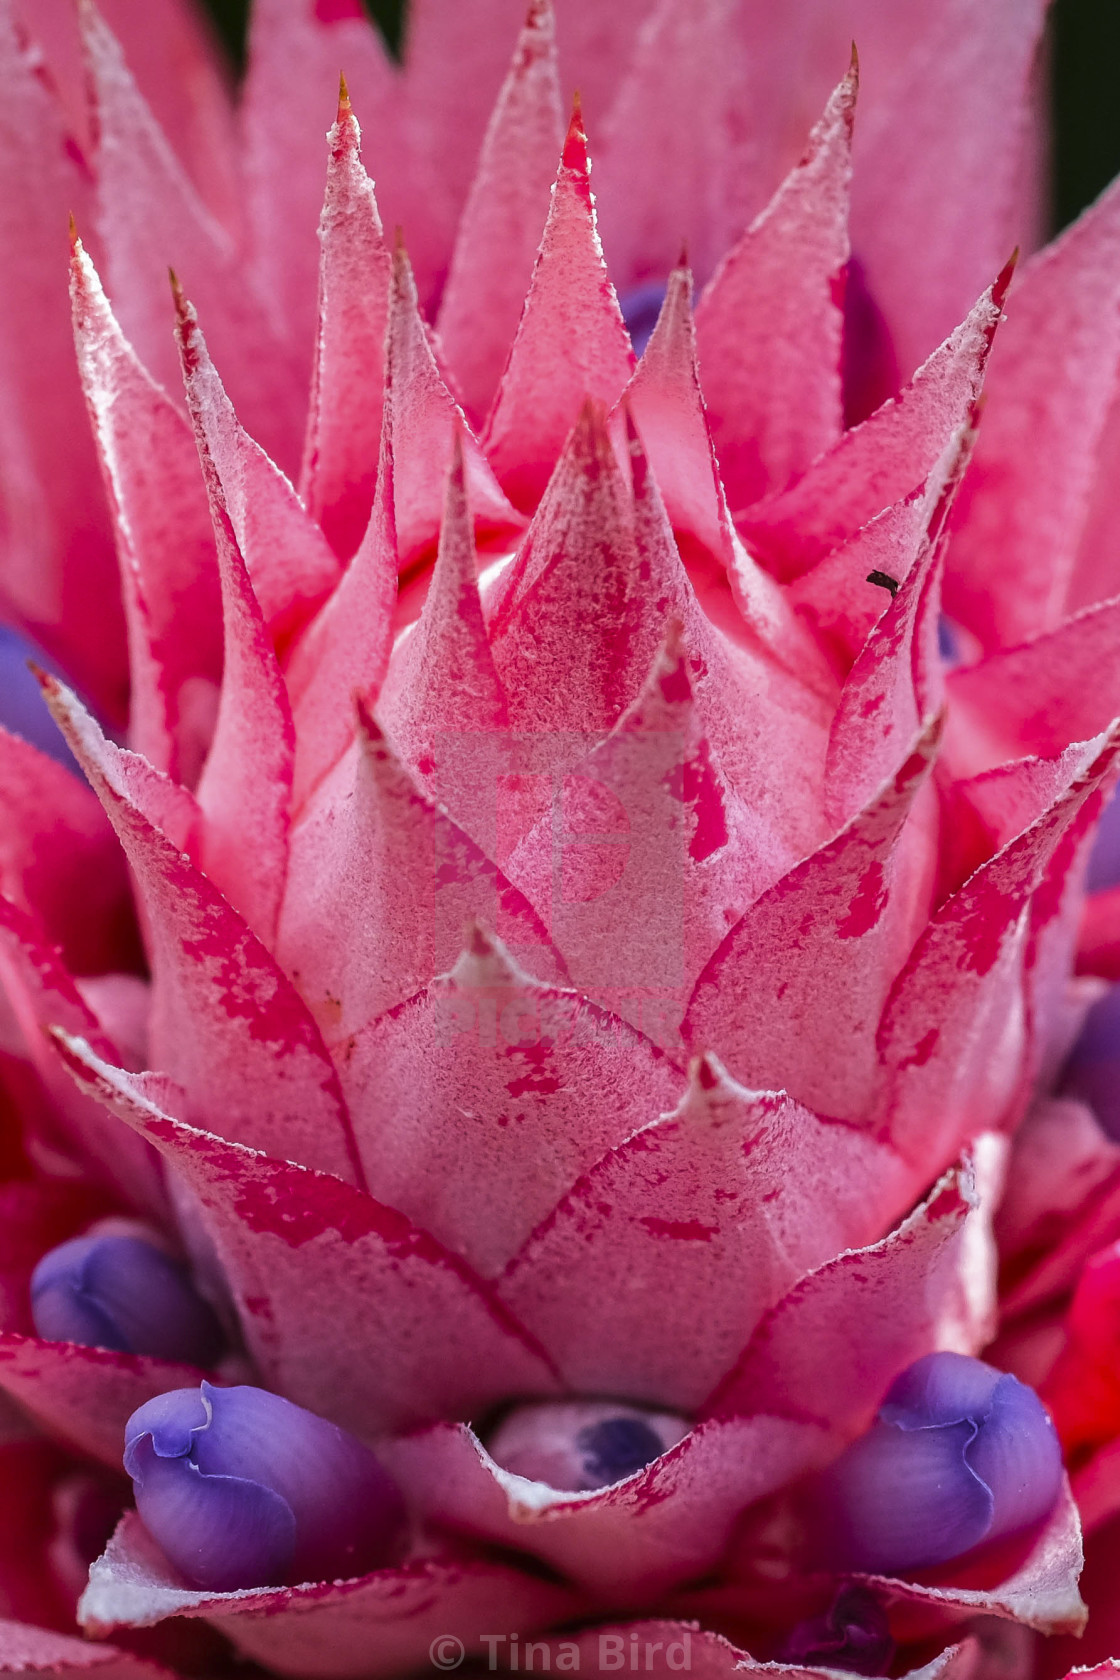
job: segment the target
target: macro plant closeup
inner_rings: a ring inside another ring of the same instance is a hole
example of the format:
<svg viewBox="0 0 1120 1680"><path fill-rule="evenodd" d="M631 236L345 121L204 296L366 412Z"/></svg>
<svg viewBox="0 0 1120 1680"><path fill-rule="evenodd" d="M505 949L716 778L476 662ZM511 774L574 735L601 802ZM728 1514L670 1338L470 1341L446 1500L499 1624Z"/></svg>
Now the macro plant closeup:
<svg viewBox="0 0 1120 1680"><path fill-rule="evenodd" d="M377 23L358 0L253 0L239 69L192 0L0 0L0 1096L0 1673L130 1680L404 1680L446 1670L1002 1680L1120 1675L1120 181L1049 238L1046 0L417 0Z"/></svg>

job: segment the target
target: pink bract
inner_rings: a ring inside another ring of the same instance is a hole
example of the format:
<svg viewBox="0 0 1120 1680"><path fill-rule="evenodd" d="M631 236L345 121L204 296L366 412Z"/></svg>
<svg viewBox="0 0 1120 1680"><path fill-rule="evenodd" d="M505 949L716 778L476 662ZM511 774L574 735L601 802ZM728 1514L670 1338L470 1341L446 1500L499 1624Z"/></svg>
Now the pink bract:
<svg viewBox="0 0 1120 1680"><path fill-rule="evenodd" d="M791 1630L829 1610L840 1579L822 1565L805 1489L869 1424L898 1374L929 1352L981 1353L1047 1389L1075 1477L1033 1529L916 1577L865 1581L914 1680L1026 1679L1039 1633L1063 1672L1083 1623L1079 1506L1115 1549L1120 1392L1108 1388L1108 1246L1120 1237L1117 1147L1055 1081L1090 1003L1120 970L1120 889L1086 897L1085 864L1120 770L1120 580L1114 542L1120 321L1120 187L1035 255L1041 212L1035 76L1043 0L777 6L761 0L412 1L403 67L393 62L356 2L255 0L246 82L237 99L188 0L0 2L0 605L62 670L42 690L86 781L0 729L0 1603L0 1672L219 1675L233 1652L279 1674L353 1680L423 1673L446 1641L515 1668L514 1635L591 1672L654 1672L812 1674L781 1658ZM179 1576L131 1509L120 1473L125 1419L148 1400L202 1379L265 1387L374 1445L408 1503L411 1539L394 1564L354 1579L208 1593ZM161 1233L223 1316L233 1347L219 1372L35 1336L27 1282L42 1254L106 1217ZM485 1446L510 1406L611 1399L680 1422L666 1451L621 1480L580 1492L513 1475ZM651 285L665 298L639 357L625 311ZM74 210L67 312L63 215Z"/></svg>

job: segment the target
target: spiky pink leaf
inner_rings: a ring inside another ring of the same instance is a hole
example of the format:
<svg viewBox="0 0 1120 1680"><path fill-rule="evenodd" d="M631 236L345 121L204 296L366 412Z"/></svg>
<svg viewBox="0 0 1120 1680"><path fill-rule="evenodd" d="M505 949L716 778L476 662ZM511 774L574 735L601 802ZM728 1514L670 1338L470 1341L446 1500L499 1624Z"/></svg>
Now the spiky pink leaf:
<svg viewBox="0 0 1120 1680"><path fill-rule="evenodd" d="M241 431L209 361L192 308L177 291L179 342L188 394L210 504L221 589L224 638L223 679L213 740L197 788L201 819L198 848L201 865L267 946L273 942L286 876L295 741L288 698L271 638L281 631L293 603L307 612L306 592L319 594L337 574L333 559L281 475ZM255 564L259 590L251 582L247 564ZM323 569L318 580L311 581L316 559Z"/></svg>
<svg viewBox="0 0 1120 1680"><path fill-rule="evenodd" d="M899 1371L931 1349L959 1348L957 1315L962 1266L966 1261L965 1221L976 1200L970 1176L954 1168L903 1223L875 1245L840 1254L806 1277L764 1318L738 1364L713 1397L709 1408L722 1417L763 1412L810 1422L848 1440L868 1426L886 1389Z"/></svg>
<svg viewBox="0 0 1120 1680"><path fill-rule="evenodd" d="M691 986L730 925L788 863L788 852L766 816L736 796L705 733L689 668L708 674L702 652L693 654L675 622L640 694L609 736L570 769L536 823L509 858L510 872L544 917L578 987L668 1046L678 1044L677 1025ZM630 930L623 947L617 937L621 925Z"/></svg>
<svg viewBox="0 0 1120 1680"><path fill-rule="evenodd" d="M177 336L186 393L212 507L227 512L269 631L280 650L339 580L340 567L321 530L307 514L288 479L242 429L210 356L194 309L176 286Z"/></svg>
<svg viewBox="0 0 1120 1680"><path fill-rule="evenodd" d="M847 540L879 512L921 486L972 415L1011 274L1010 264L945 342L932 353L897 400L888 400L874 415L846 434L790 489L752 508L740 524L745 539L786 580L800 575L825 554Z"/></svg>
<svg viewBox="0 0 1120 1680"><path fill-rule="evenodd" d="M1083 611L1055 630L950 673L946 686L950 702L946 749L956 776L972 775L1027 752L1053 758L1074 741L1086 740L1100 731L1120 712L1120 597ZM1093 672L1092 682L1070 680L1075 672Z"/></svg>
<svg viewBox="0 0 1120 1680"><path fill-rule="evenodd" d="M582 406L589 400L611 407L616 402L634 369L634 357L599 242L590 187L587 139L578 108L569 125L548 219L517 334L484 433L485 448L505 492L517 507L530 512L540 499Z"/></svg>
<svg viewBox="0 0 1120 1680"><path fill-rule="evenodd" d="M848 257L847 213L851 173L850 150L858 76L854 64L811 134L804 157L763 212L725 258L701 298L695 319L700 371L722 474L732 506L741 509L785 488L841 437L842 425L840 369L843 270Z"/></svg>
<svg viewBox="0 0 1120 1680"><path fill-rule="evenodd" d="M397 79L382 40L359 4L322 5L319 0L257 0L251 11L247 70L241 112L244 142L245 216L251 238L250 255L257 284L277 309L296 350L296 364L304 392L312 362L316 328L316 280L321 257L314 234L323 202L325 158L324 135L336 112L340 70L344 70L359 110L376 139L376 173L400 178L404 161L394 137L399 129ZM410 194L404 179L400 199L389 207L392 220L401 219ZM290 472L298 462L284 458L282 463ZM197 293L197 284L185 273L187 284ZM219 364L229 372L224 354Z"/></svg>
<svg viewBox="0 0 1120 1680"><path fill-rule="evenodd" d="M622 399L635 423L678 541L691 539L726 567L733 564L730 522L700 389L692 308L692 275L687 265L673 269L658 321Z"/></svg>
<svg viewBox="0 0 1120 1680"><path fill-rule="evenodd" d="M397 595L398 554L394 520L394 471L388 422L383 427L376 495L369 523L359 548L327 602L293 647L285 672L296 728L293 809L299 811L322 778L336 765L355 738L353 703L356 693L372 704L378 695L390 660Z"/></svg>
<svg viewBox="0 0 1120 1680"><path fill-rule="evenodd" d="M1021 968L1030 926L1030 900L1062 838L1086 802L1114 777L1118 740L1115 732L1087 743L1071 763L1076 778L1034 823L978 870L932 917L891 991L877 1035L878 1055L884 1069L880 1111L895 1145L911 1157L935 1164L950 1159L968 1134L1013 1116L1023 1099L1025 1028Z"/></svg>
<svg viewBox="0 0 1120 1680"><path fill-rule="evenodd" d="M361 134L344 81L336 120L328 137L327 185L320 223L319 322L314 373L300 484L303 499L337 554L346 560L356 552L366 531L373 502L382 427L385 340L391 267L373 187L361 159Z"/></svg>
<svg viewBox="0 0 1120 1680"><path fill-rule="evenodd" d="M1023 209L1020 181L1031 99L1030 75L1045 13L1044 0L1017 0L994 8L981 0L953 0L920 12L906 57L894 60L899 69L866 112L857 137L852 220L853 245L863 261L875 296L887 315L903 373L916 366L950 330L984 282L1035 229L1014 219ZM869 30L882 30L881 6L871 5Z"/></svg>
<svg viewBox="0 0 1120 1680"><path fill-rule="evenodd" d="M228 224L236 214L235 122L233 78L209 22L185 0L156 0L140 14L130 0L106 0L100 10L117 38L145 99L160 110L160 122L177 157L212 213ZM43 51L52 81L57 85L69 125L84 153L90 150L91 114L77 7L66 0L16 0L16 10Z"/></svg>
<svg viewBox="0 0 1120 1680"><path fill-rule="evenodd" d="M563 144L564 124L556 55L555 26L551 0L532 0L510 67L489 122L475 177L462 216L438 316L439 336L469 412L480 421L488 411L518 327L548 209L557 156Z"/></svg>
<svg viewBox="0 0 1120 1680"><path fill-rule="evenodd" d="M188 1092L188 1119L283 1158L301 1159L349 1177L357 1176L347 1118L335 1072L312 1017L293 986L246 924L210 882L135 803L130 790L130 755L110 744L73 698L57 684L52 692L57 716L114 826L134 872L146 913L154 975L150 1055Z"/></svg>
<svg viewBox="0 0 1120 1680"><path fill-rule="evenodd" d="M577 1176L613 1145L676 1101L682 1082L680 1071L646 1036L574 993L542 985L521 970L497 940L477 930L452 970L357 1035L342 1056L343 1077L357 1091L376 1080L379 1113L361 1128L360 1143L372 1189L466 1257L485 1277L497 1274ZM594 1096L608 1087L617 1099L605 1108Z"/></svg>
<svg viewBox="0 0 1120 1680"><path fill-rule="evenodd" d="M640 440L631 432L629 439L639 600L646 600L642 637L634 644L632 658L651 645L661 614L663 626L675 617L682 623L699 715L728 778L749 809L770 826L776 840L802 854L820 840L820 783L825 735L835 698L835 683L816 645L796 619L782 589L749 558L733 535L729 574L694 571L695 583L685 574L654 476ZM785 745L780 760L770 745L780 738ZM651 598L659 613L648 613Z"/></svg>
<svg viewBox="0 0 1120 1680"><path fill-rule="evenodd" d="M875 570L899 583L906 577L926 544L929 520L928 500L924 485L870 519L854 535L821 558L788 585L788 597L805 623L811 626L840 678L846 678L878 620L885 614L887 602L882 585L872 584L868 575Z"/></svg>
<svg viewBox="0 0 1120 1680"><path fill-rule="evenodd" d="M172 1118L173 1086L159 1075L129 1075L98 1057L79 1038L61 1040L60 1051L81 1089L100 1100L159 1151L196 1196L235 1300L247 1345L264 1379L278 1392L366 1437L441 1417L486 1411L511 1392L549 1395L558 1386L547 1360L467 1266L399 1212L335 1178L228 1143Z"/></svg>
<svg viewBox="0 0 1120 1680"><path fill-rule="evenodd" d="M1120 189L1113 187L1056 242L1028 263L1009 297L1007 326L995 345L986 384L986 412L972 466L962 491L947 571L948 611L990 647L1013 645L1058 625L1068 608L1079 541L1086 518L1099 446L1120 373ZM1086 591L1076 605L1101 598Z"/></svg>
<svg viewBox="0 0 1120 1680"><path fill-rule="evenodd" d="M42 1125L30 1114L27 1121L32 1137L40 1130L46 1148L77 1159L98 1184L115 1188L133 1206L162 1218L167 1215L167 1198L158 1166L147 1147L130 1142L123 1147L118 1126L107 1126L103 1112L58 1084L60 1070L44 1033L56 1024L91 1039L110 1058L120 1054L62 962L59 952L45 943L37 923L0 895L0 972L22 1039L18 1049L35 1070L51 1100Z"/></svg>
<svg viewBox="0 0 1120 1680"><path fill-rule="evenodd" d="M831 728L826 766L825 807L831 819L840 823L865 804L881 784L890 777L917 734L941 711L945 692L937 640L940 599L940 554L936 545L927 542L926 552L918 557L873 628L845 681Z"/></svg>
<svg viewBox="0 0 1120 1680"><path fill-rule="evenodd" d="M147 368L168 391L178 389L175 350L168 334L167 267L173 266L202 307L217 354L245 425L274 459L291 469L297 459L304 387L299 364L276 331L268 297L246 276L232 237L202 205L130 73L119 45L90 0L82 0L81 19L96 111L99 229L106 251L108 283L122 327Z"/></svg>
<svg viewBox="0 0 1120 1680"><path fill-rule="evenodd" d="M267 947L274 942L287 869L294 744L294 733L287 696L267 631L226 513L215 507L215 531L222 588L225 653L222 688L212 744L198 784L199 828L196 845L201 866Z"/></svg>
<svg viewBox="0 0 1120 1680"><path fill-rule="evenodd" d="M71 269L71 296L79 364L115 526L121 562L121 584L128 625L131 681L130 740L153 764L186 785L195 785L210 740L222 670L221 607L213 531L193 438L181 412L145 370L121 332L93 266L79 241L75 243Z"/></svg>
<svg viewBox="0 0 1120 1680"><path fill-rule="evenodd" d="M652 598L636 546L631 502L601 412L588 403L581 414L516 559L492 591L487 604L494 661L509 702L512 727L551 734L560 748L559 732L581 732L593 736L607 732L640 689L664 633L658 597ZM571 646L582 648L578 668L569 657Z"/></svg>
<svg viewBox="0 0 1120 1680"><path fill-rule="evenodd" d="M291 866L278 943L284 969L293 975L330 1043L338 1042L419 989L458 956L465 921L479 916L493 927L502 919L513 939L549 977L565 972L536 913L496 866L450 818L424 794L401 765L367 708L359 701L359 741L322 786L292 837ZM347 927L344 940L323 940L324 927Z"/></svg>
<svg viewBox="0 0 1120 1680"><path fill-rule="evenodd" d="M416 0L410 8L404 46L401 125L407 149L411 191L405 217L392 216L402 222L413 254L424 303L438 294L491 113L509 63L509 54L526 14L526 0L478 0L468 13L454 0Z"/></svg>
<svg viewBox="0 0 1120 1680"><path fill-rule="evenodd" d="M456 433L461 429L468 487L480 546L507 543L522 527L523 521L504 495L486 458L442 376L419 309L411 266L402 248L394 256L387 345L390 384L388 401L394 462L395 518L401 568L406 569L430 554L438 538L445 480Z"/></svg>
<svg viewBox="0 0 1120 1680"><path fill-rule="evenodd" d="M6 619L19 624L65 664L118 725L127 715L127 655L110 529L76 375L65 293L65 212L88 215L89 184L67 138L57 105L40 75L36 54L22 42L9 4L0 11L0 230L7 256L0 279L0 319L3 323L0 387L5 442L0 454L0 529L5 555L0 599Z"/></svg>
<svg viewBox="0 0 1120 1680"><path fill-rule="evenodd" d="M825 1124L783 1094L746 1092L710 1056L694 1063L688 1091L673 1114L653 1121L613 1148L570 1191L533 1234L499 1280L500 1295L550 1351L574 1393L615 1393L687 1411L696 1407L732 1366L760 1318L804 1274L841 1249L859 1246L879 1235L882 1206L906 1193L898 1163L884 1147L844 1126ZM651 1314L634 1314L635 1294L658 1304ZM603 1287L605 1279L624 1279L626 1290Z"/></svg>
<svg viewBox="0 0 1120 1680"><path fill-rule="evenodd" d="M863 1113L878 1076L873 1036L887 993L927 913L930 882L922 866L899 841L903 826L930 768L939 736L936 727L927 730L900 768L839 835L772 886L732 928L696 983L684 1026L685 1038L695 1050L712 1049L726 1061L737 1079L760 1089L784 1089L819 1113L855 1120Z"/></svg>
<svg viewBox="0 0 1120 1680"><path fill-rule="evenodd" d="M1055 757L1017 759L970 777L950 780L941 791L945 802L938 894L943 898L959 889L974 871L989 861L1000 848L1011 843L1063 795L1084 765L1084 743L1077 742Z"/></svg>
<svg viewBox="0 0 1120 1680"><path fill-rule="evenodd" d="M602 202L604 237L613 272L626 283L662 276L671 269L684 239L696 269L705 280L745 226L757 192L757 146L750 131L749 58L737 37L734 0L662 0L648 6L643 28L636 33L625 75L620 78L603 125L602 155L596 171L596 191Z"/></svg>
<svg viewBox="0 0 1120 1680"><path fill-rule="evenodd" d="M129 890L120 855L95 800L73 774L15 735L0 728L0 784L5 792L0 813L0 890L24 910L36 914L50 939L60 947L68 967L77 974L101 973L122 966L131 955Z"/></svg>
<svg viewBox="0 0 1120 1680"><path fill-rule="evenodd" d="M436 562L420 619L399 646L377 707L405 763L479 840L478 790L487 772L498 776L509 764L507 700L495 667L481 604L472 520L466 492L462 437L455 435Z"/></svg>

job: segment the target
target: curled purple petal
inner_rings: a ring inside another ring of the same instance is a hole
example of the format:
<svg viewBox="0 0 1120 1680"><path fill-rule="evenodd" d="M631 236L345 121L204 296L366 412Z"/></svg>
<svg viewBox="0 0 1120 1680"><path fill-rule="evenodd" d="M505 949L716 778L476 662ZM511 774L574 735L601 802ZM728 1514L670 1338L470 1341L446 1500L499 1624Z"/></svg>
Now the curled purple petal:
<svg viewBox="0 0 1120 1680"><path fill-rule="evenodd" d="M871 1429L851 1446L821 1480L818 1491L819 1515L825 1524L832 1561L844 1566L893 1575L946 1562L979 1545L1026 1529L1049 1513L1061 1484L1061 1455L1056 1433L1037 1395L1014 1377L960 1354L939 1353L926 1356L904 1371L889 1390Z"/></svg>
<svg viewBox="0 0 1120 1680"><path fill-rule="evenodd" d="M46 1253L36 1267L31 1280L32 1317L37 1333L46 1339L64 1341L209 1366L219 1357L223 1347L222 1331L214 1312L194 1288L186 1271L158 1247L134 1236L106 1235L73 1239Z"/></svg>
<svg viewBox="0 0 1120 1680"><path fill-rule="evenodd" d="M135 1480L137 1507L147 1527L156 1535L167 1554L191 1584L214 1592L284 1583L289 1579L296 1545L296 1520L286 1500L267 1486L241 1477L204 1475L189 1458L160 1458L149 1435L135 1445L128 1465Z"/></svg>
<svg viewBox="0 0 1120 1680"><path fill-rule="evenodd" d="M887 1674L895 1651L895 1646L884 1607L871 1591L857 1584L847 1584L839 1589L829 1609L823 1614L803 1620L794 1627L783 1642L777 1654L777 1661L794 1665L839 1669L871 1677Z"/></svg>
<svg viewBox="0 0 1120 1680"><path fill-rule="evenodd" d="M1080 1099L1093 1109L1104 1131L1114 1140L1120 1140L1120 985L1114 985L1087 1013L1081 1032L1067 1060L1060 1081L1061 1093Z"/></svg>
<svg viewBox="0 0 1120 1680"><path fill-rule="evenodd" d="M274 1394L248 1386L217 1389L205 1381L199 1389L178 1389L146 1403L127 1421L124 1464L134 1483L138 1514L190 1584L215 1591L349 1577L379 1566L390 1558L404 1519L403 1505L395 1484L371 1452L346 1431Z"/></svg>
<svg viewBox="0 0 1120 1680"><path fill-rule="evenodd" d="M642 355L654 330L667 293L667 284L663 281L650 281L639 285L622 294L619 300L619 306L630 335L632 346L638 356Z"/></svg>
<svg viewBox="0 0 1120 1680"><path fill-rule="evenodd" d="M511 1473L566 1491L589 1491L621 1481L641 1469L681 1440L691 1427L686 1420L674 1414L651 1411L614 1402L590 1401L566 1401L523 1405L514 1409L502 1420L487 1443L492 1459Z"/></svg>

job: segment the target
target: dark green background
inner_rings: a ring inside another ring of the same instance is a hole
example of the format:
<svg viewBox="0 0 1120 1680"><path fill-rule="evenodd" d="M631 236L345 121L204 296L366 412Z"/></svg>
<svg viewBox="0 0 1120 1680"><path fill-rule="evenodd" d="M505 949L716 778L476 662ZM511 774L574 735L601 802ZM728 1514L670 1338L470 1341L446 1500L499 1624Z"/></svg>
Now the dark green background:
<svg viewBox="0 0 1120 1680"><path fill-rule="evenodd" d="M1055 228L1070 220L1120 169L1120 0L1056 0L1051 16L1051 53L1055 132L1053 199ZM235 54L240 54L249 0L205 0ZM364 0L392 43L398 36L403 0Z"/></svg>

